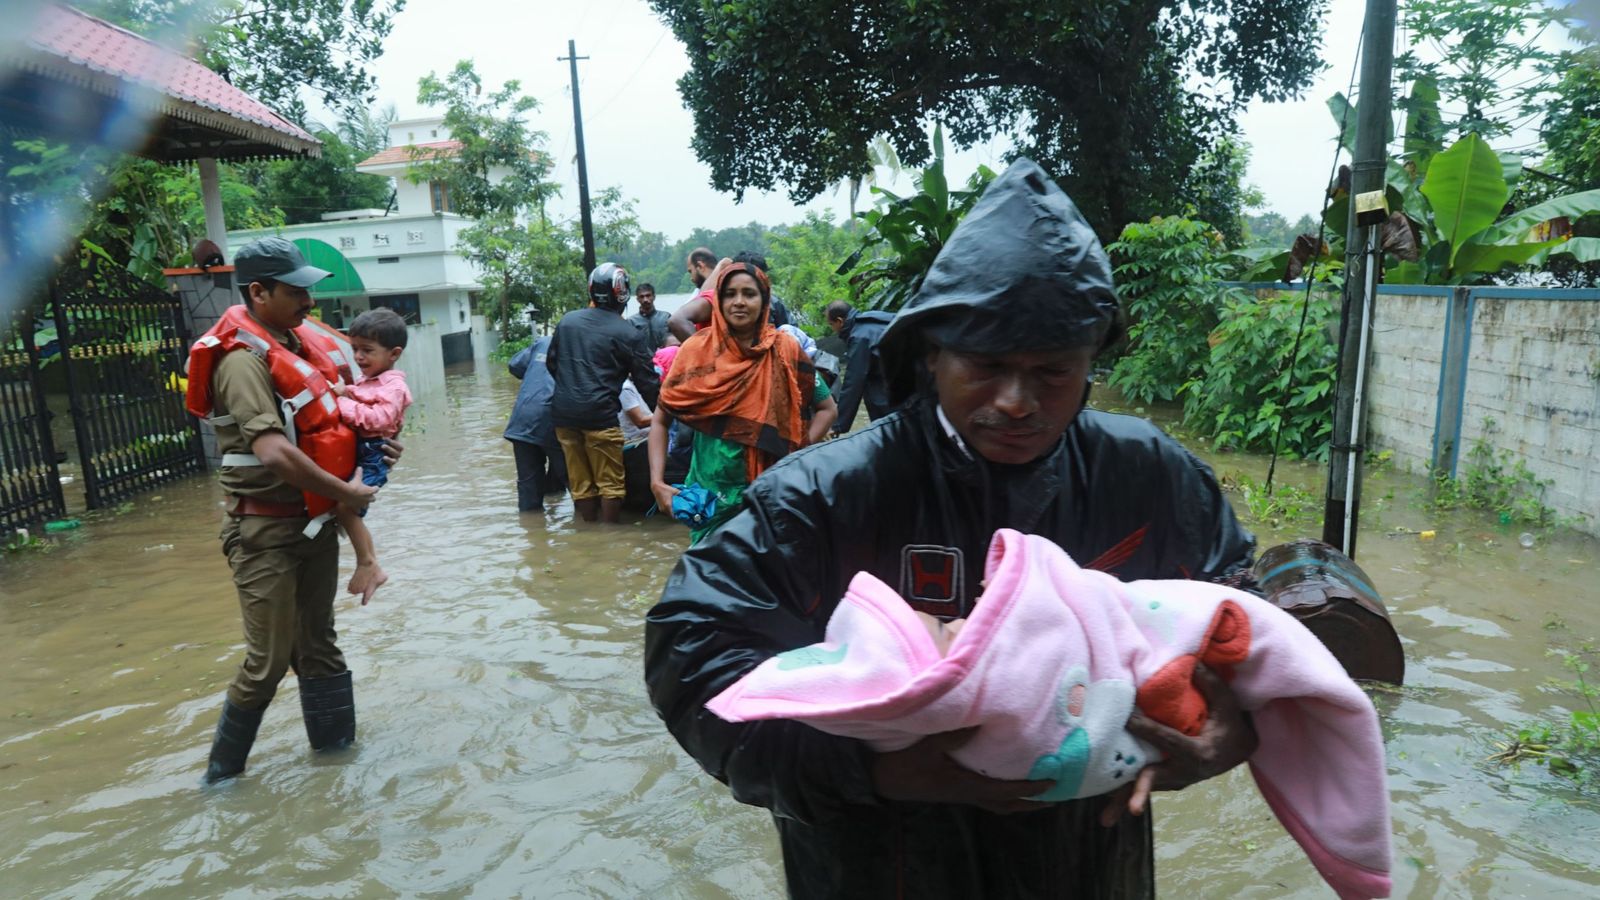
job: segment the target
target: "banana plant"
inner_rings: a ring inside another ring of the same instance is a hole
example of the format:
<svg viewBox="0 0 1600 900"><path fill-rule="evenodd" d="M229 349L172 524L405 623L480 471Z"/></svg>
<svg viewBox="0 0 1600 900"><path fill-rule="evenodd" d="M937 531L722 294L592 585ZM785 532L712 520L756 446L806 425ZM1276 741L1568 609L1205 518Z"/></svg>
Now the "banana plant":
<svg viewBox="0 0 1600 900"><path fill-rule="evenodd" d="M981 165L963 190L950 190L945 171L945 155L942 127L936 128L933 140L934 160L913 178L917 192L903 197L874 184L870 190L877 199L875 208L855 214L867 227L861 246L836 270L839 275L848 274L855 296L870 308L894 311L915 295L942 246L996 174L989 168Z"/></svg>
<svg viewBox="0 0 1600 900"><path fill-rule="evenodd" d="M1524 265L1562 252L1585 262L1597 257L1594 239L1536 239L1530 235L1538 225L1560 217L1575 219L1600 211L1600 189L1561 196L1508 215L1502 215L1511 192L1505 160L1478 135L1469 133L1428 160L1425 173L1411 176L1424 203L1420 209L1410 205L1403 211L1417 229L1424 250L1416 261L1403 261L1389 267L1385 279L1391 283L1456 284L1472 283L1512 265Z"/></svg>

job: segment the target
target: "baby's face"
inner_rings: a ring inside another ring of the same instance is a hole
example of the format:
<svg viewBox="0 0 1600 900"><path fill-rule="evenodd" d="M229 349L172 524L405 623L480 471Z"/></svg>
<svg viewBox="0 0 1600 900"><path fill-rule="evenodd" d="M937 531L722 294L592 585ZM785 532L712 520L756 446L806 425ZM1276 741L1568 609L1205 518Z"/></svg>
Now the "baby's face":
<svg viewBox="0 0 1600 900"><path fill-rule="evenodd" d="M944 622L933 616L925 613L917 612L918 617L931 636L941 656L948 655L950 647L964 623L965 619L955 619L949 622Z"/></svg>
<svg viewBox="0 0 1600 900"><path fill-rule="evenodd" d="M371 338L361 337L351 337L350 342L356 363L364 378L373 378L393 367L400 355L402 348L386 348Z"/></svg>

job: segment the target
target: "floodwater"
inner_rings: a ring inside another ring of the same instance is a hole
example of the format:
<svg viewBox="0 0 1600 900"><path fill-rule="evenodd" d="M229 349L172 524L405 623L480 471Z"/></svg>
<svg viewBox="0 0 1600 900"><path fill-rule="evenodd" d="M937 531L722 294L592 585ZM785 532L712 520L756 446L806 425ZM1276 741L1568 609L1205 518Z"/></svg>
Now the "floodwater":
<svg viewBox="0 0 1600 900"><path fill-rule="evenodd" d="M736 804L674 745L647 704L640 676L642 618L687 540L682 528L659 519L609 528L574 523L568 502L543 517L515 513L512 460L500 433L516 383L495 371L453 373L443 394L413 409L406 458L369 519L393 580L366 609L344 596L338 603L341 643L356 675L360 743L348 754L314 758L306 747L292 675L269 710L245 776L217 790L197 787L224 688L242 651L236 603L217 541L219 492L207 477L168 486L116 515L96 515L49 550L0 556L0 892L9 897L781 897L781 863L765 812ZM1564 674L1546 649L1600 636L1596 542L1569 534L1541 533L1533 550L1518 547L1517 531L1474 515L1432 519L1414 504L1420 480L1380 473L1371 480L1360 562L1386 593L1409 658L1408 686L1381 697L1393 800L1396 897L1580 897L1600 892L1600 807L1537 767L1514 772L1483 763L1503 728L1571 706L1545 683ZM1161 894L1208 898L1330 895L1240 771L1176 795L1161 795L1155 805ZM1260 459L1222 456L1217 467L1261 478ZM1315 470L1288 465L1278 475L1317 491ZM1436 529L1432 542L1404 531Z"/></svg>

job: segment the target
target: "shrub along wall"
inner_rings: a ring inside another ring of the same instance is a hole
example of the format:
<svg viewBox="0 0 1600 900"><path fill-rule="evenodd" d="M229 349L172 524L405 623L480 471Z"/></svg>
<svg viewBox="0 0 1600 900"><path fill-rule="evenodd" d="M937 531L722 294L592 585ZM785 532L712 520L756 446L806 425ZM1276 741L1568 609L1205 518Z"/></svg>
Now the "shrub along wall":
<svg viewBox="0 0 1600 900"><path fill-rule="evenodd" d="M1579 529L1600 535L1600 291L1387 285L1380 288L1375 318L1368 415L1370 449L1393 451L1395 463L1414 471L1437 471L1459 477L1472 447L1480 442L1503 458L1524 463L1535 479L1545 482L1542 503ZM1252 284L1245 286L1257 293L1300 293L1301 286Z"/></svg>

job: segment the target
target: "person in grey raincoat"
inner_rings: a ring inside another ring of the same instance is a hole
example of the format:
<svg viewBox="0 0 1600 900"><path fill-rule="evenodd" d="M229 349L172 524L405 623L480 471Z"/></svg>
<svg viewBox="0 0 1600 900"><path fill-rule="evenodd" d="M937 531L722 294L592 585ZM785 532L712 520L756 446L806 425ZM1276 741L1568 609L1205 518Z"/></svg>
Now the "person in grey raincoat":
<svg viewBox="0 0 1600 900"><path fill-rule="evenodd" d="M554 380L546 366L547 349L552 338L544 336L517 353L508 363L508 371L522 382L503 436L512 443L517 471L518 510L523 512L543 511L543 496L564 490L566 485L565 457L556 438L550 414L550 402L554 389Z"/></svg>
<svg viewBox="0 0 1600 900"><path fill-rule="evenodd" d="M791 897L1148 898L1154 894L1153 837L1146 805L1149 790L1177 789L1228 770L1255 751L1255 731L1220 678L1202 670L1196 681L1210 702L1210 716L1198 736L1185 736L1136 715L1127 727L1168 754L1119 795L1058 803L1029 800L1052 783L992 780L957 766L947 755L967 734L932 736L903 751L887 753L786 720L731 725L705 709L706 701L774 654L823 640L827 621L854 574L864 570L896 587L912 608L948 619L967 615L982 593L985 551L995 529L1008 527L1048 537L1081 563L1125 578L1227 579L1249 569L1255 542L1241 529L1208 468L1145 420L1085 409L1093 356L1117 336L1121 321L1108 258L1074 205L1036 164L1021 159L992 184L943 249L921 289L888 327L879 349L898 410L858 432L792 454L753 482L736 517L682 557L645 624L645 679L655 708L679 743L738 800L770 809L780 837Z"/></svg>

